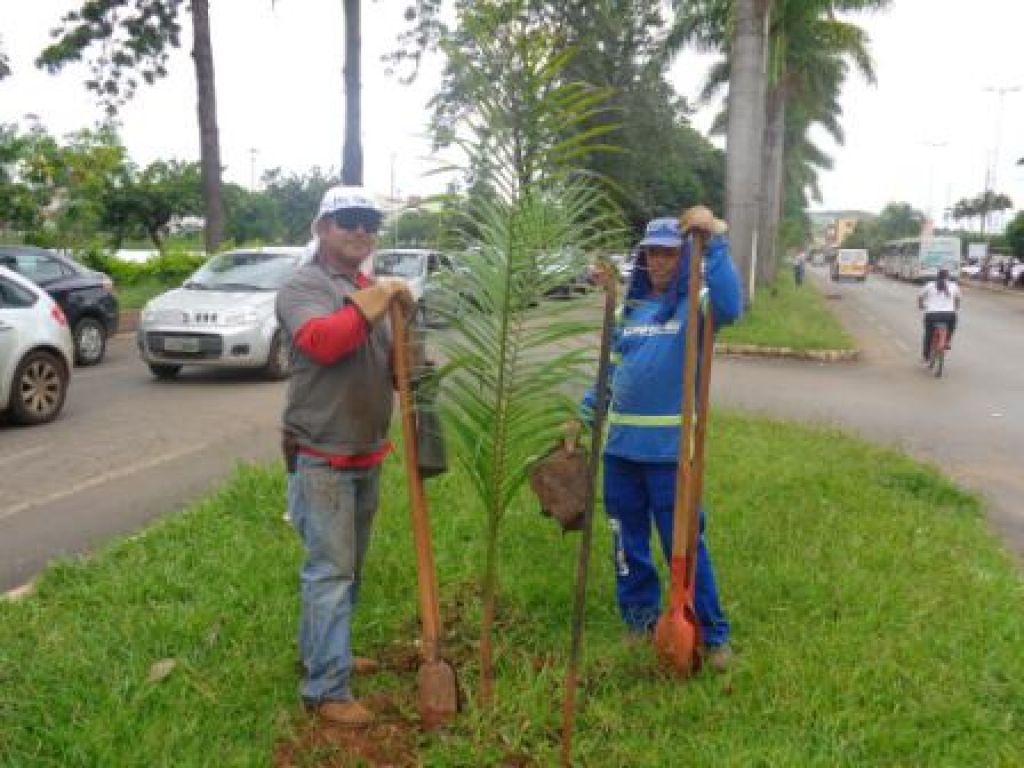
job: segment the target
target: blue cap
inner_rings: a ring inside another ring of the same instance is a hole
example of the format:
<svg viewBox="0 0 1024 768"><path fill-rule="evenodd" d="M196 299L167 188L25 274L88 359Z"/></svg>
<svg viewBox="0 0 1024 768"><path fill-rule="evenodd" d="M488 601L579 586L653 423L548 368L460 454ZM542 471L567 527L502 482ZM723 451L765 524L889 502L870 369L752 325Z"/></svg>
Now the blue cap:
<svg viewBox="0 0 1024 768"><path fill-rule="evenodd" d="M683 242L678 219L665 217L651 220L647 225L644 238L638 243L638 248L657 246L673 248L680 248Z"/></svg>

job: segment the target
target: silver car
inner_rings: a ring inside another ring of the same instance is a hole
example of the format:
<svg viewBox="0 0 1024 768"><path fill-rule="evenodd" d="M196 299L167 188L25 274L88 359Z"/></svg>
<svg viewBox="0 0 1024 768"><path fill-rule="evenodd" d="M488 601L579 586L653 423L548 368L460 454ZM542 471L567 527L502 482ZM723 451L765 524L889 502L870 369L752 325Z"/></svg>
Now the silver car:
<svg viewBox="0 0 1024 768"><path fill-rule="evenodd" d="M447 255L435 250L412 248L379 249L374 255L372 270L375 275L400 278L406 282L416 304L416 324L422 327L428 325L442 325L451 314L457 312L461 297L458 291L442 289L441 280L457 280L458 270L455 264ZM449 306L453 297L456 302L456 306Z"/></svg>
<svg viewBox="0 0 1024 768"><path fill-rule="evenodd" d="M7 412L14 422L24 424L41 424L55 419L61 411L66 398L74 357L74 343L63 311L46 292L24 277L4 267L0 267L0 413Z"/></svg>
<svg viewBox="0 0 1024 768"><path fill-rule="evenodd" d="M137 338L140 355L158 379L174 378L185 365L262 369L268 378L279 379L288 376L288 352L275 313L276 293L297 266L310 256L308 249L300 247L277 247L233 250L213 257L180 287L155 297L142 310Z"/></svg>

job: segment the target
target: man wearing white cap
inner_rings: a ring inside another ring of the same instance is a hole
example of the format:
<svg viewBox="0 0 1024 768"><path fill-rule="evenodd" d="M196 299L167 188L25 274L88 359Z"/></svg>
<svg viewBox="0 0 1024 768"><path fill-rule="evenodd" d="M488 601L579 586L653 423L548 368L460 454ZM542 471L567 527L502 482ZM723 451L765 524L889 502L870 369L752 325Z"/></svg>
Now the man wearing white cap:
<svg viewBox="0 0 1024 768"><path fill-rule="evenodd" d="M370 280L359 268L374 252L382 215L372 195L360 187L337 186L326 191L311 229L319 242L314 260L297 270L277 295L277 314L290 346L291 372L283 421L288 469L288 514L304 545L306 558L301 571L301 611L299 645L305 673L300 692L306 708L332 724L355 726L371 723L374 714L353 697L350 685L352 671L369 671L374 662L353 658L349 633L363 564L378 503L380 464L392 448L387 439L393 401L389 307L396 300L409 312L414 301L402 281Z"/></svg>

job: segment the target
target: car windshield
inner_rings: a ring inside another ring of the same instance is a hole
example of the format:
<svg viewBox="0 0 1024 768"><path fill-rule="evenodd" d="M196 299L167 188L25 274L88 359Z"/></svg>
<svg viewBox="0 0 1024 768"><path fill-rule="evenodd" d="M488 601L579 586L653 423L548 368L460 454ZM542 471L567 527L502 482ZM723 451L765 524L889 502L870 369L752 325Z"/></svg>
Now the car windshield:
<svg viewBox="0 0 1024 768"><path fill-rule="evenodd" d="M423 274L423 265L426 254L398 251L379 251L374 258L374 272L379 275L392 276L404 278L415 278Z"/></svg>
<svg viewBox="0 0 1024 768"><path fill-rule="evenodd" d="M201 290L240 291L273 291L279 289L298 262L298 256L292 255L257 252L229 252L214 257L195 273L185 284L186 289Z"/></svg>

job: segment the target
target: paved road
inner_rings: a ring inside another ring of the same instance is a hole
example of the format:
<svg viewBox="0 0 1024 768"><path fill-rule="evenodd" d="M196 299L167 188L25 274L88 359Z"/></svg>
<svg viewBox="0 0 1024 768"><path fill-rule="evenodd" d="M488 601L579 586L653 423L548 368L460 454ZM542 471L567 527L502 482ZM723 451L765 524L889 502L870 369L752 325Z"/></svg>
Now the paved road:
<svg viewBox="0 0 1024 768"><path fill-rule="evenodd" d="M1018 556L1024 558L1024 471L1020 470L1024 447L1024 297L966 287L958 332L943 378L937 381L916 365L920 355L921 321L915 302L917 287L873 275L865 284L845 283L837 286L826 282L819 271L811 274L822 286L863 352L860 362L833 365L775 360L725 360L718 367L714 382L716 402L794 419L839 426L937 464L965 486L981 492L987 498L991 523Z"/></svg>
<svg viewBox="0 0 1024 768"><path fill-rule="evenodd" d="M156 382L139 361L129 337L113 340L107 361L94 368L76 370L65 412L55 424L26 430L0 425L0 591L21 585L55 557L85 552L118 535L134 532L156 517L177 510L216 487L240 461L265 461L277 458L276 434L285 385L261 380L258 375L187 370L177 382ZM990 501L990 520L1017 553L1024 556L1024 474L1019 468L1024 445L1024 297L968 290L960 331L944 378L936 381L916 366L920 319L914 308L915 287L874 277L866 283L829 287L835 306L865 353L858 363L829 365L775 360L721 360L715 378L715 401L794 419L837 425L935 462L965 484L984 493ZM599 300L578 303L583 314L598 322Z"/></svg>
<svg viewBox="0 0 1024 768"><path fill-rule="evenodd" d="M119 534L135 531L157 516L181 508L218 485L238 462L270 460L277 455L276 437L285 384L265 381L257 375L185 370L176 382L156 382L139 360L130 336L113 339L106 360L96 367L75 370L63 416L48 426L23 429L0 424L0 593L24 583L54 557L85 552Z"/></svg>

